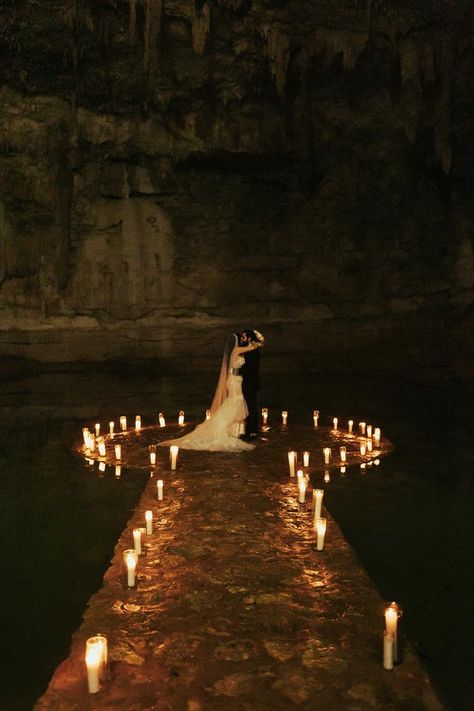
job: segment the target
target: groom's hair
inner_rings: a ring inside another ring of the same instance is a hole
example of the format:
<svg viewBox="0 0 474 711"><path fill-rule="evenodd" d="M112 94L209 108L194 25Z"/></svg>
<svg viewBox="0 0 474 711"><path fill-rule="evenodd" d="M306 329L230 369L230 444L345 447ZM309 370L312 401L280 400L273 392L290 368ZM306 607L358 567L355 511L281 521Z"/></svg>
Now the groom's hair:
<svg viewBox="0 0 474 711"><path fill-rule="evenodd" d="M256 340L256 335L254 330L250 329L246 330L245 329L242 333L246 335L248 339L253 340L253 341Z"/></svg>

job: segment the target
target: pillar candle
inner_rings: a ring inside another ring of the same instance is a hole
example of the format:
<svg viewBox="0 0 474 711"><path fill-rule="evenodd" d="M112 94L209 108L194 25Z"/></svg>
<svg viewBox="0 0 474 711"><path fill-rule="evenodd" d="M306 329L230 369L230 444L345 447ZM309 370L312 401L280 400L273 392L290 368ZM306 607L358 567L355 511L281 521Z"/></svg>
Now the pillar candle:
<svg viewBox="0 0 474 711"><path fill-rule="evenodd" d="M316 523L317 539L317 550L321 552L324 548L324 544L326 529L326 518L319 518Z"/></svg>
<svg viewBox="0 0 474 711"><path fill-rule="evenodd" d="M331 455L331 449L328 447L327 447L323 449L324 458L324 462L325 464L329 464Z"/></svg>
<svg viewBox="0 0 474 711"><path fill-rule="evenodd" d="M324 483L329 483L330 481L330 474L328 470L326 470L324 476Z"/></svg>
<svg viewBox="0 0 474 711"><path fill-rule="evenodd" d="M88 446L88 450L89 448L90 452L94 452L95 451L96 443L96 439L94 435L90 434L89 433Z"/></svg>
<svg viewBox="0 0 474 711"><path fill-rule="evenodd" d="M380 459L376 458L373 462L373 463L375 466L379 466L380 464Z"/></svg>
<svg viewBox="0 0 474 711"><path fill-rule="evenodd" d="M89 428L85 427L83 427L82 430L83 437L83 441L85 446L88 447L89 441Z"/></svg>
<svg viewBox="0 0 474 711"><path fill-rule="evenodd" d="M367 463L363 462L360 465L360 469L363 470L365 470L367 465L365 464Z"/></svg>
<svg viewBox="0 0 474 711"><path fill-rule="evenodd" d="M297 454L295 451L289 451L288 454L289 467L290 477L294 477L295 475L295 470Z"/></svg>
<svg viewBox="0 0 474 711"><path fill-rule="evenodd" d="M85 660L87 671L87 676L88 690L90 694L94 694L98 692L100 688L100 672L102 655L100 649L94 646L86 650Z"/></svg>
<svg viewBox="0 0 474 711"><path fill-rule="evenodd" d="M163 480L159 479L158 481L157 479L157 497L159 501L163 500L163 494L164 484Z"/></svg>
<svg viewBox="0 0 474 711"><path fill-rule="evenodd" d="M164 417L163 413L160 412L159 415L159 423L160 427L164 428L166 425L165 417Z"/></svg>
<svg viewBox="0 0 474 711"><path fill-rule="evenodd" d="M121 467L120 465L116 465L115 468L115 476L118 480L121 476Z"/></svg>
<svg viewBox="0 0 474 711"><path fill-rule="evenodd" d="M348 431L351 435L353 431L353 427L354 421L352 420L348 420Z"/></svg>
<svg viewBox="0 0 474 711"><path fill-rule="evenodd" d="M399 610L398 605L393 601L385 610L385 618L386 632L393 636L393 661L396 662L398 661L398 651L397 628L398 624Z"/></svg>
<svg viewBox="0 0 474 711"><path fill-rule="evenodd" d="M306 491L306 484L303 476L302 475L300 479L299 477L298 486L298 499L299 503L305 503ZM303 475L302 471L301 474Z"/></svg>
<svg viewBox="0 0 474 711"><path fill-rule="evenodd" d="M149 454L150 464L152 465L156 465L156 452L152 451L151 450Z"/></svg>
<svg viewBox="0 0 474 711"><path fill-rule="evenodd" d="M109 433L113 438L114 432L114 421L110 421L109 424Z"/></svg>
<svg viewBox="0 0 474 711"><path fill-rule="evenodd" d="M171 444L170 449L171 470L176 470L178 453L179 451L179 446L177 445L172 445Z"/></svg>
<svg viewBox="0 0 474 711"><path fill-rule="evenodd" d="M365 442L360 442L360 452L361 456L365 456L366 454L366 442L364 441Z"/></svg>
<svg viewBox="0 0 474 711"><path fill-rule="evenodd" d="M366 443L366 446L367 452L371 453L373 450L373 443L371 439L368 439Z"/></svg>
<svg viewBox="0 0 474 711"><path fill-rule="evenodd" d="M184 411L180 411L178 417L178 425L183 427L185 419Z"/></svg>
<svg viewBox="0 0 474 711"><path fill-rule="evenodd" d="M342 475L346 473L346 468L345 466L341 466L340 468L340 472Z"/></svg>
<svg viewBox="0 0 474 711"><path fill-rule="evenodd" d="M208 420L211 418L211 413L209 409L207 410L206 411L205 419Z"/></svg>
<svg viewBox="0 0 474 711"><path fill-rule="evenodd" d="M342 462L346 462L347 460L347 453L346 446L341 446L340 449L340 461Z"/></svg>
<svg viewBox="0 0 474 711"><path fill-rule="evenodd" d="M137 415L135 419L135 429L136 431L140 431L142 426L141 421L141 416L139 415Z"/></svg>
<svg viewBox="0 0 474 711"><path fill-rule="evenodd" d="M296 474L298 483L298 485L300 481L303 480L304 476L303 470L299 469Z"/></svg>
<svg viewBox="0 0 474 711"><path fill-rule="evenodd" d="M376 427L374 430L374 434L373 436L374 440L374 444L378 447L380 444L381 435L381 431L380 428Z"/></svg>
<svg viewBox="0 0 474 711"><path fill-rule="evenodd" d="M99 456L103 457L106 456L106 446L104 441L102 440L104 439L100 439L100 441L98 441L98 448Z"/></svg>
<svg viewBox="0 0 474 711"><path fill-rule="evenodd" d="M121 446L120 444L116 444L115 447L115 456L116 460L121 460Z"/></svg>
<svg viewBox="0 0 474 711"><path fill-rule="evenodd" d="M140 528L135 528L133 530L134 548L137 552L139 554L143 553L142 552L141 539L141 533L142 533Z"/></svg>
<svg viewBox="0 0 474 711"><path fill-rule="evenodd" d="M313 424L314 428L318 428L319 411L317 410L313 410Z"/></svg>
<svg viewBox="0 0 474 711"><path fill-rule="evenodd" d="M151 510L147 510L146 512L145 510L146 530L146 534L150 536L153 532L153 514Z"/></svg>
<svg viewBox="0 0 474 711"><path fill-rule="evenodd" d="M314 516L314 528L316 528L317 519L321 518L321 513L322 505L324 494L324 489L314 489L313 492Z"/></svg>
<svg viewBox="0 0 474 711"><path fill-rule="evenodd" d="M124 557L125 563L127 570L127 583L128 587L134 587L136 580L136 570L138 559L138 555L136 549L129 549L124 552Z"/></svg>
<svg viewBox="0 0 474 711"><path fill-rule="evenodd" d="M308 466L309 468L310 456L310 452L308 451L304 451L303 454L303 466L307 468Z"/></svg>
<svg viewBox="0 0 474 711"><path fill-rule="evenodd" d="M372 425L368 424L366 428L366 436L369 438L373 437L372 436Z"/></svg>
<svg viewBox="0 0 474 711"><path fill-rule="evenodd" d="M338 429L338 419L339 418L335 417L333 419L333 429L336 430Z"/></svg>
<svg viewBox="0 0 474 711"><path fill-rule="evenodd" d="M288 417L288 412L286 411L282 411L281 416L282 414L282 425L285 426L287 425Z"/></svg>
<svg viewBox="0 0 474 711"><path fill-rule="evenodd" d="M393 634L385 630L384 632L383 645L383 668L387 670L392 670L394 666L394 647L395 639Z"/></svg>
<svg viewBox="0 0 474 711"><path fill-rule="evenodd" d="M106 470L106 463L102 461L100 462L98 467L100 472L105 472Z"/></svg>
<svg viewBox="0 0 474 711"><path fill-rule="evenodd" d="M268 420L268 408L262 408L261 412L262 418L262 422L265 426L267 424Z"/></svg>
<svg viewBox="0 0 474 711"><path fill-rule="evenodd" d="M90 652L97 653L99 657L98 664L98 679L99 683L105 679L107 670L108 658L108 645L107 636L99 634L89 638L86 641L85 653L87 658Z"/></svg>
<svg viewBox="0 0 474 711"><path fill-rule="evenodd" d="M126 416L120 416L120 427L122 432L126 431L127 427L127 420Z"/></svg>
<svg viewBox="0 0 474 711"><path fill-rule="evenodd" d="M100 434L100 423L96 423L95 426L95 434L97 438Z"/></svg>
<svg viewBox="0 0 474 711"><path fill-rule="evenodd" d="M359 422L359 432L361 435L365 435L366 423L364 422Z"/></svg>

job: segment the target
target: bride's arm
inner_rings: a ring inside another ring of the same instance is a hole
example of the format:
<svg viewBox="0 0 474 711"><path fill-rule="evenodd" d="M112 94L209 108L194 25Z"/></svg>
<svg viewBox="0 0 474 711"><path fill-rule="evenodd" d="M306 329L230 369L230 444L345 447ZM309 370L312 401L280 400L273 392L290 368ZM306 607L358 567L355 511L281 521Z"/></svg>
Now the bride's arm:
<svg viewBox="0 0 474 711"><path fill-rule="evenodd" d="M237 356L247 352L255 350L259 347L254 343L248 346L236 347L235 346L234 353Z"/></svg>

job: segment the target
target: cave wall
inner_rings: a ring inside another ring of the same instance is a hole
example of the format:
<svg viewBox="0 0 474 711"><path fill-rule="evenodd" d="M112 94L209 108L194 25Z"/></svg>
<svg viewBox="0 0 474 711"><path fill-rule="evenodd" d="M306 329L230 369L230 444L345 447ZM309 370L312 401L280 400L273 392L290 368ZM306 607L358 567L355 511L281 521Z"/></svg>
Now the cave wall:
<svg viewBox="0 0 474 711"><path fill-rule="evenodd" d="M456 0L339 0L93 0L0 0L0 354L23 355L49 361L143 356L169 358L220 342L226 331L252 324L270 335L275 352L355 349L390 343L407 346L413 357L436 346L440 333L457 347L471 348L474 275L472 187L473 167L473 3Z"/></svg>

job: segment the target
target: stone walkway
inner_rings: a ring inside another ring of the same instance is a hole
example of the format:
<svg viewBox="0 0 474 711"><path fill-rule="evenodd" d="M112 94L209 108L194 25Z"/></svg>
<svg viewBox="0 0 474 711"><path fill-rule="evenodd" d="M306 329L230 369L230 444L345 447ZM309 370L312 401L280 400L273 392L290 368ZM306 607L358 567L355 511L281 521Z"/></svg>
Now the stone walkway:
<svg viewBox="0 0 474 711"><path fill-rule="evenodd" d="M158 450L158 466L119 542L102 588L91 599L82 625L74 636L70 656L57 668L48 689L35 706L35 711L98 710L153 711L275 711L281 709L364 711L368 709L438 710L442 708L416 656L405 643L403 661L391 672L382 669L383 602L327 511L328 524L325 549L318 553L312 523L310 490L305 505L298 505L296 479L288 478L287 449L314 450L311 479L315 487L323 487L324 470L319 453L325 441L335 440L329 430L292 429L269 432L267 439L254 452L238 455L180 452L177 472L169 472L167 450ZM109 637L110 676L97 695L88 695L84 662L84 641L100 631ZM144 511L154 511L154 532L146 538L146 554L140 557L137 589L127 589L122 562L124 549L133 547L132 528L144 525ZM134 458L147 457L147 443L157 438L157 430L150 428L136 438ZM157 502L156 481L159 475L164 481L165 501ZM160 440L174 435L173 428L166 428L166 436L158 431ZM384 451L390 447L388 442L381 443ZM367 475L376 476L376 467ZM341 475L334 469L329 476Z"/></svg>

